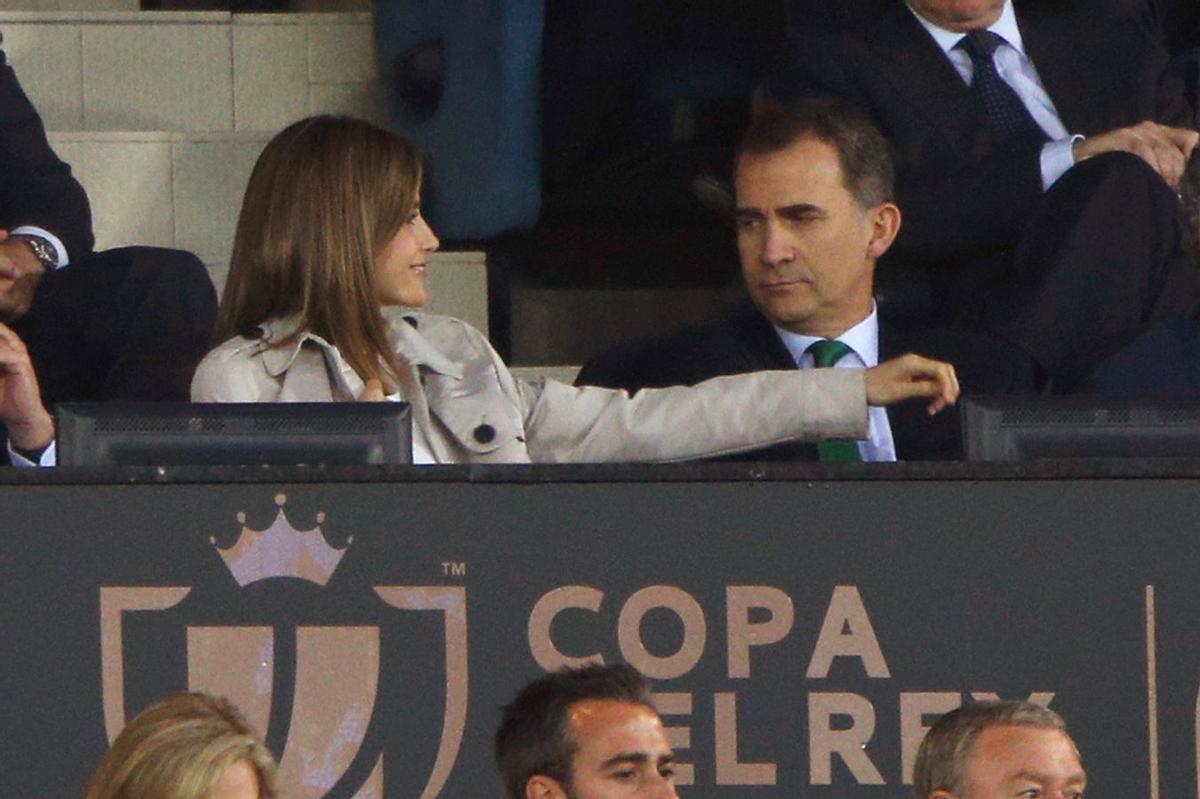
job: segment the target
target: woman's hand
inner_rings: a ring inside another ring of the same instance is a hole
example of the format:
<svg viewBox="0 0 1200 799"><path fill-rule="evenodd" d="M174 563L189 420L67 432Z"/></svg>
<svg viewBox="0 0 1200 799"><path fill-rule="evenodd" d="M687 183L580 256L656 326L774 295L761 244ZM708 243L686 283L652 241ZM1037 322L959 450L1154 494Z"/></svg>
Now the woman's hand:
<svg viewBox="0 0 1200 799"><path fill-rule="evenodd" d="M18 450L39 450L49 445L55 434L53 420L42 404L37 380L25 345L13 330L0 323L0 421L7 427L10 440Z"/></svg>
<svg viewBox="0 0 1200 799"><path fill-rule="evenodd" d="M887 406L912 398L933 398L926 411L932 415L955 403L961 390L952 364L925 358L914 354L908 354L866 370L865 377L867 404L874 406Z"/></svg>
<svg viewBox="0 0 1200 799"><path fill-rule="evenodd" d="M370 378L366 382L363 390L357 398L358 402L384 402L386 399L382 383L378 378Z"/></svg>

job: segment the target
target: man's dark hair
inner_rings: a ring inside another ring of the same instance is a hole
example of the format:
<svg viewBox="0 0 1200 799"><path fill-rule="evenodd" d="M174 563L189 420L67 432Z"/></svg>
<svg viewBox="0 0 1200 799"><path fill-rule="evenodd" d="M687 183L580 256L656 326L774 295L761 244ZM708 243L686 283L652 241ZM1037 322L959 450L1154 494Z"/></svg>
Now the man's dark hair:
<svg viewBox="0 0 1200 799"><path fill-rule="evenodd" d="M572 760L578 748L569 728L569 712L572 705L585 700L614 700L642 705L652 708L648 683L637 670L627 664L612 664L563 669L543 676L522 689L511 704L504 708L503 716L495 737L495 759L503 781L507 799L523 799L528 779L539 774L551 777L568 787L571 783Z"/></svg>
<svg viewBox="0 0 1200 799"><path fill-rule="evenodd" d="M963 792L967 765L979 737L988 727L1013 726L1057 730L1069 736L1065 721L1053 710L1025 701L1005 701L983 701L963 706L942 716L927 733L918 750L913 773L914 799L927 799L934 790L947 790L959 795Z"/></svg>
<svg viewBox="0 0 1200 799"><path fill-rule="evenodd" d="M734 171L745 155L765 155L779 152L804 139L816 139L834 148L838 154L845 187L864 210L894 199L894 164L888 143L869 117L854 106L838 101L822 99L805 99L787 104L767 102L758 105L737 149Z"/></svg>

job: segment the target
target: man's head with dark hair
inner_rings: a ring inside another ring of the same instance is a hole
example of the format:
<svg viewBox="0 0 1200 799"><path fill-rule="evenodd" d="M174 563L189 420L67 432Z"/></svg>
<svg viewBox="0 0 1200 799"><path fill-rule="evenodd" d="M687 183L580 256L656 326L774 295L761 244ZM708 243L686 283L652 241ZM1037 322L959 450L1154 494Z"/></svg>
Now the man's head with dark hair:
<svg viewBox="0 0 1200 799"><path fill-rule="evenodd" d="M989 701L970 704L947 713L930 729L919 748L913 771L914 799L997 799L1002 796L1023 796L1036 789L1036 796L1063 796L1072 799L1082 799L1087 780L1076 747L1061 716L1046 708L1026 701Z"/></svg>
<svg viewBox="0 0 1200 799"><path fill-rule="evenodd" d="M822 99L807 99L788 104L764 103L756 108L739 144L735 159L735 174L744 156L780 153L801 140L812 139L825 143L837 152L845 188L853 195L863 210L894 200L895 168L889 145L870 117L855 107L839 101Z"/></svg>
<svg viewBox="0 0 1200 799"><path fill-rule="evenodd" d="M650 702L649 687L641 674L626 664L563 669L546 675L525 686L505 709L495 737L495 758L504 783L506 799L607 799L611 797L675 797L672 778L673 757L658 716Z"/></svg>
<svg viewBox="0 0 1200 799"><path fill-rule="evenodd" d="M764 316L776 326L799 335L835 338L869 317L873 307L875 262L890 248L900 228L900 211L893 201L894 167L886 141L865 114L845 104L823 100L806 100L787 106L768 104L758 108L737 152L734 175L738 245L743 276L748 292Z"/></svg>

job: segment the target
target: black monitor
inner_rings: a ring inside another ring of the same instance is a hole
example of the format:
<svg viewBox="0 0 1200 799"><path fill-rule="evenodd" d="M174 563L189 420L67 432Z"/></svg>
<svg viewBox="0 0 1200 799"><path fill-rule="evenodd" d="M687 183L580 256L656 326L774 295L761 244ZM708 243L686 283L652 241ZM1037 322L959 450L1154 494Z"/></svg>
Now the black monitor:
<svg viewBox="0 0 1200 799"><path fill-rule="evenodd" d="M58 465L67 466L293 465L402 464L412 463L411 429L408 403L379 402L375 403L67 403L56 407Z"/></svg>
<svg viewBox="0 0 1200 799"><path fill-rule="evenodd" d="M968 461L998 461L1007 462L1052 459L1136 457L1141 458L1200 457L1200 400L1110 400L1080 397L980 398L963 398L960 404L963 423L964 456Z"/></svg>

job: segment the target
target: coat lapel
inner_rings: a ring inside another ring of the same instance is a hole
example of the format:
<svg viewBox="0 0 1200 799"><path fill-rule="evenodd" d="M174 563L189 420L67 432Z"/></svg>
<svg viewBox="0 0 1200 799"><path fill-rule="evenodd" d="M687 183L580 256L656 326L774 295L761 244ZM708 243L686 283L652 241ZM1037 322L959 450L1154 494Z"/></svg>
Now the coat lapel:
<svg viewBox="0 0 1200 799"><path fill-rule="evenodd" d="M923 116L958 149L973 150L981 135L986 135L987 125L982 109L943 51L920 24L902 0L894 0L883 7L870 28L866 31L868 46L893 69L891 74L883 76L894 88L897 94L904 96L913 110Z"/></svg>
<svg viewBox="0 0 1200 799"><path fill-rule="evenodd" d="M757 309L748 303L733 316L736 337L743 343L747 361L745 371L796 369L796 365L791 353L783 343L775 329Z"/></svg>

